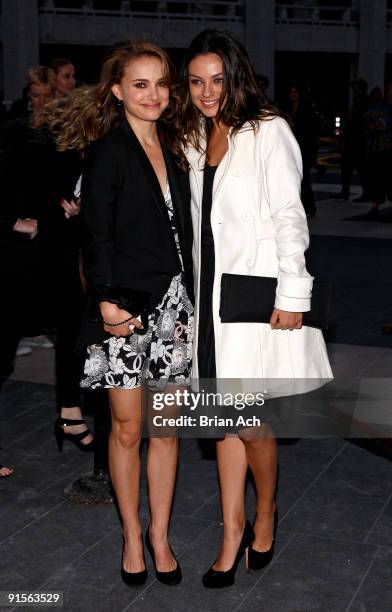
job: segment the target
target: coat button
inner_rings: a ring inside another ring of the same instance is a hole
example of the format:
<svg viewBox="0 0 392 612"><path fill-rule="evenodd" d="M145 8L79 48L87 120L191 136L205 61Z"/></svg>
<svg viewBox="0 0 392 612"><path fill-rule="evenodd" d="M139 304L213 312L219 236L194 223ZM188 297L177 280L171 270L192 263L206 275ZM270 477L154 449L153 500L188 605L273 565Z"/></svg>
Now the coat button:
<svg viewBox="0 0 392 612"><path fill-rule="evenodd" d="M250 217L250 215L249 211L245 210L247 211L243 211L241 215L241 219L246 222L249 221Z"/></svg>
<svg viewBox="0 0 392 612"><path fill-rule="evenodd" d="M246 261L248 267L251 268L255 266L253 265L255 265L253 260L252 259L248 259L247 262Z"/></svg>
<svg viewBox="0 0 392 612"><path fill-rule="evenodd" d="M241 174L240 170L237 167L233 172L234 176L239 177Z"/></svg>

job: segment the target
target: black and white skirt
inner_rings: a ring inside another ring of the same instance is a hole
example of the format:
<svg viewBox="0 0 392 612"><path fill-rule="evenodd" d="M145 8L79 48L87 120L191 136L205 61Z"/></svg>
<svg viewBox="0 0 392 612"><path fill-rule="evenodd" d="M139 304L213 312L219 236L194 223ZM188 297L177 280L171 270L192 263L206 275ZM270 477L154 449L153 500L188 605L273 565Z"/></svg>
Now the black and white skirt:
<svg viewBox="0 0 392 612"><path fill-rule="evenodd" d="M166 383L189 384L192 353L193 327L193 307L186 292L184 274L183 272L173 278L165 295L148 318L148 331L142 335L134 333L126 337L111 337L99 344L88 346L83 376L80 384L82 388L96 389L103 388L116 388L133 389L145 383L152 387L163 387Z"/></svg>

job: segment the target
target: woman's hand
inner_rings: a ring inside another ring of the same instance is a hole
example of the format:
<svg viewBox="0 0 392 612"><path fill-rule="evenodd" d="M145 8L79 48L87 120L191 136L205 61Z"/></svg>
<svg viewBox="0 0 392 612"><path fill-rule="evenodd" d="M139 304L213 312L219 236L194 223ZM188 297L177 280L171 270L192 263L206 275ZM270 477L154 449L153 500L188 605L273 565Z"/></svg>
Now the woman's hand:
<svg viewBox="0 0 392 612"><path fill-rule="evenodd" d="M20 233L30 234L31 239L35 238L38 232L38 224L37 220L33 219L18 219L13 226L13 230Z"/></svg>
<svg viewBox="0 0 392 612"><path fill-rule="evenodd" d="M284 311L278 309L274 309L270 320L270 324L272 329L287 329L291 331L295 329L300 329L302 326L303 314Z"/></svg>
<svg viewBox="0 0 392 612"><path fill-rule="evenodd" d="M63 198L60 203L64 211L65 218L68 219L79 214L81 206L80 205L80 198L76 199L77 200L72 199L68 201L64 198Z"/></svg>
<svg viewBox="0 0 392 612"><path fill-rule="evenodd" d="M129 312L120 308L115 304L108 302L100 302L100 311L104 322L110 323L111 325L104 324L104 330L114 336L119 337L130 336L134 328L140 329L144 326L137 318L133 318ZM112 326L128 319L131 319L124 324Z"/></svg>

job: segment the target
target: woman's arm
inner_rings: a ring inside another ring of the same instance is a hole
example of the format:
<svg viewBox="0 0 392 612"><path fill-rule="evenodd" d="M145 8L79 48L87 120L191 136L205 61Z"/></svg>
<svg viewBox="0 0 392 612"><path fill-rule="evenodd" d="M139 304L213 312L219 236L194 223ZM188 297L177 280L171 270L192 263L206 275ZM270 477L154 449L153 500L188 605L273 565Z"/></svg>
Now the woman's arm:
<svg viewBox="0 0 392 612"><path fill-rule="evenodd" d="M84 269L87 280L92 287L104 322L104 330L116 336L125 336L130 334L129 324L141 328L141 322L132 318L132 314L121 308L111 298L111 290L113 284L114 230L117 199L120 181L120 174L115 154L104 142L100 141L93 144L86 153L85 163L82 175L81 196L85 238L84 245ZM122 325L118 324L127 321Z"/></svg>
<svg viewBox="0 0 392 612"><path fill-rule="evenodd" d="M304 254L309 244L309 235L306 216L300 197L302 174L302 160L298 144L288 124L284 119L278 117L262 123L261 129L265 131L262 141L262 159L264 174L264 185L276 234L279 263L279 269L275 303L275 310L297 315L289 317L283 315L277 318L275 311L271 321L272 327L279 327L279 318L284 320L286 328L300 327L302 323L302 313L310 310L310 302L313 278L307 271Z"/></svg>
<svg viewBox="0 0 392 612"><path fill-rule="evenodd" d="M113 234L119 179L119 172L113 151L102 141L98 141L89 147L86 154L82 175L81 195L82 205L82 214L84 229L84 267L87 280L93 287L96 293L105 295L108 286L112 285L112 268L114 252Z"/></svg>

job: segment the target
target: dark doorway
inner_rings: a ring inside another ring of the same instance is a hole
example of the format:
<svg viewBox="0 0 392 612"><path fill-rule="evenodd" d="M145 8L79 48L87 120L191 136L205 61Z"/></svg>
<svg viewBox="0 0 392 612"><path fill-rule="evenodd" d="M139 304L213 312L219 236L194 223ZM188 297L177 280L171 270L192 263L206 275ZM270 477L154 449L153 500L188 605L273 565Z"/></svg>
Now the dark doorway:
<svg viewBox="0 0 392 612"><path fill-rule="evenodd" d="M319 111L327 118L346 114L349 102L350 82L350 69L351 55L339 53L283 52L277 52L275 58L275 100L284 107L287 100L287 95L289 88L292 84L309 87L314 101Z"/></svg>

